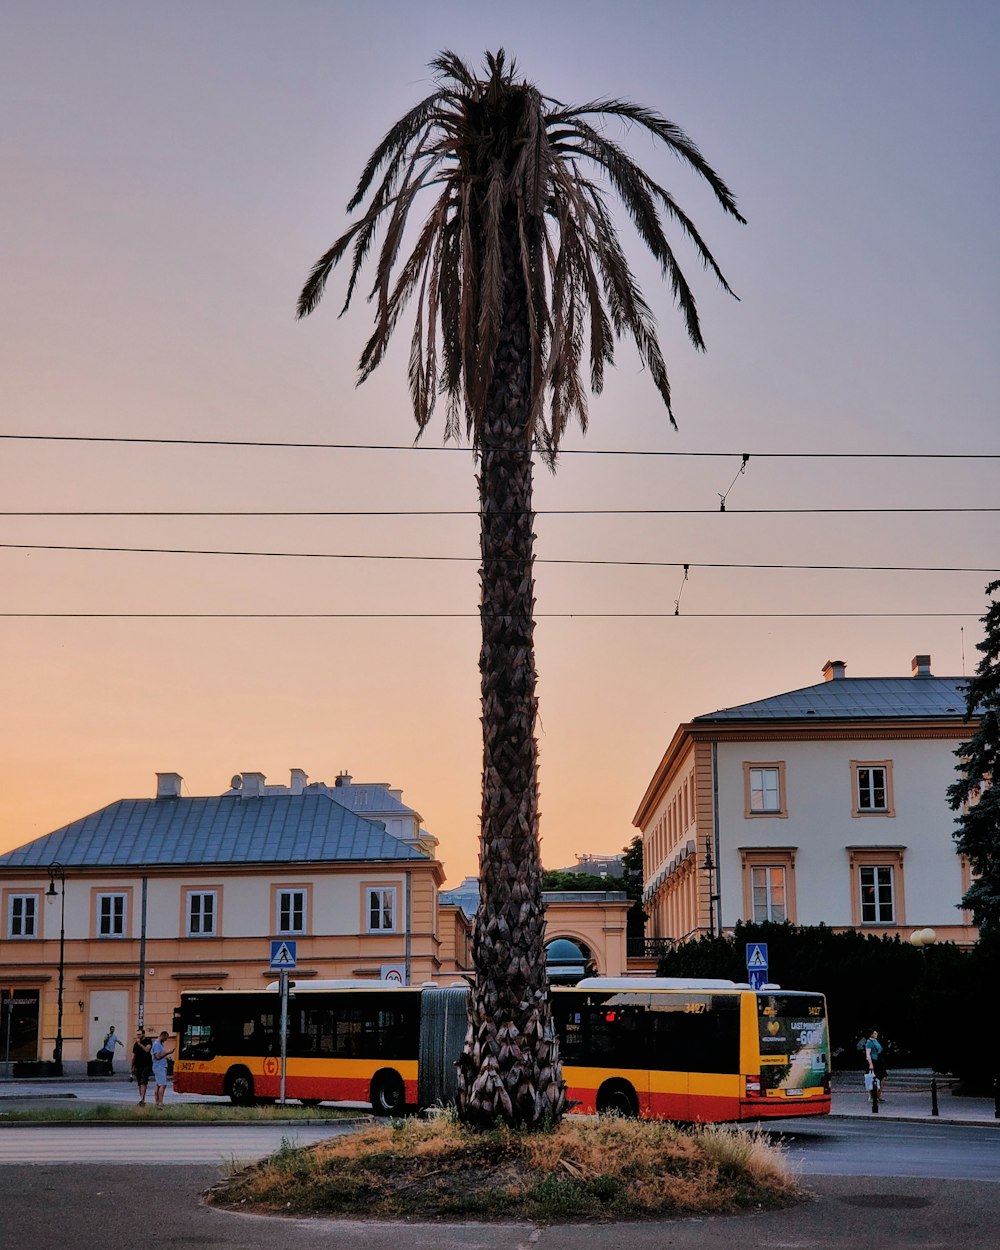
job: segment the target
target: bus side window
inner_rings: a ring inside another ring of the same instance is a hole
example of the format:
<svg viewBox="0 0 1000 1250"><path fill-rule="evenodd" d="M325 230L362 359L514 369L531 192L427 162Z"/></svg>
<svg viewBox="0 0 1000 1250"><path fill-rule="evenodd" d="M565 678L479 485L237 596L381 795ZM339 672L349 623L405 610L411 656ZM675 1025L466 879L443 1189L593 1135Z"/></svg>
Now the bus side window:
<svg viewBox="0 0 1000 1250"><path fill-rule="evenodd" d="M678 999L676 1007L671 1004L672 1009L652 1011L653 1029L651 1049L657 1066L666 1070L713 1073L726 1073L739 1071L739 998L734 995L724 995L685 1004Z"/></svg>
<svg viewBox="0 0 1000 1250"><path fill-rule="evenodd" d="M645 1053L648 1033L646 1012L642 1008L601 1005L590 1010L588 1024L588 1061L597 1066L629 1069L643 1067L648 1061Z"/></svg>

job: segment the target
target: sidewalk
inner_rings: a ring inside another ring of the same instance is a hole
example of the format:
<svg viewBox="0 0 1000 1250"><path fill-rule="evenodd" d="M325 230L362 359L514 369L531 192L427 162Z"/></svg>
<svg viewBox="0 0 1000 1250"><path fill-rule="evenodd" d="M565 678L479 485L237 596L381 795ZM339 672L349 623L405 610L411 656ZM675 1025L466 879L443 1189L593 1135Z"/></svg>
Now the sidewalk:
<svg viewBox="0 0 1000 1250"><path fill-rule="evenodd" d="M1000 1119L995 1117L995 1104L993 1097L957 1095L952 1092L951 1078L937 1077L937 1094L938 1116L933 1116L931 1084L934 1076L930 1069L907 1069L889 1072L886 1082L885 1095L877 1115L880 1119L928 1121L933 1123L970 1124L988 1124L1000 1128ZM859 1071L839 1072L832 1074L832 1117L873 1117L870 1096L864 1089L863 1073Z"/></svg>

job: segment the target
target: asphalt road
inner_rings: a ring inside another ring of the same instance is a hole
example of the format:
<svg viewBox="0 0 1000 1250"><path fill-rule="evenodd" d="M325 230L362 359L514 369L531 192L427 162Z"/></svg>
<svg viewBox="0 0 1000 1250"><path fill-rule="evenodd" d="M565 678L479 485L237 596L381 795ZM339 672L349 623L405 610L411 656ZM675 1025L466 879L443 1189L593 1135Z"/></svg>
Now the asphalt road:
<svg viewBox="0 0 1000 1250"><path fill-rule="evenodd" d="M767 1130L783 1142L792 1164L801 1176L904 1177L1000 1182L1000 1129L991 1125L955 1125L870 1119L816 1119L807 1122L792 1120L775 1122ZM213 1164L221 1166L251 1161L278 1150L284 1140L302 1146L353 1129L350 1124L327 1123L311 1124L253 1124L5 1125L0 1131L0 1164L36 1163L167 1164Z"/></svg>
<svg viewBox="0 0 1000 1250"><path fill-rule="evenodd" d="M0 1244L23 1250L134 1250L137 1245L163 1250L370 1250L622 1250L622 1225L419 1225L348 1221L285 1219L221 1211L201 1204L199 1195L219 1177L219 1169L209 1165L105 1167L96 1164L0 1166ZM998 1187L974 1182L809 1177L812 1198L789 1210L628 1225L626 1235L630 1250L996 1250Z"/></svg>
<svg viewBox="0 0 1000 1250"><path fill-rule="evenodd" d="M801 1122L783 1121L769 1131L784 1143L790 1160L800 1174L853 1177L904 1177L1000 1183L1000 1128L989 1125L956 1125L871 1119L816 1119L803 1126ZM997 1227L996 1247L1000 1247L1000 1188L995 1192Z"/></svg>
<svg viewBox="0 0 1000 1250"><path fill-rule="evenodd" d="M427 1225L288 1219L222 1211L202 1205L201 1194L221 1177L231 1160L249 1160L275 1150L284 1138L304 1143L338 1132L336 1125L11 1126L0 1128L0 1245L25 1250L132 1250L148 1243L158 1250L306 1250L333 1245L346 1250L621 1250L623 1226ZM997 1250L1000 1240L1000 1132L994 1127L845 1119L775 1124L770 1130L783 1136L791 1161L813 1198L789 1210L627 1225L628 1250L903 1250Z"/></svg>

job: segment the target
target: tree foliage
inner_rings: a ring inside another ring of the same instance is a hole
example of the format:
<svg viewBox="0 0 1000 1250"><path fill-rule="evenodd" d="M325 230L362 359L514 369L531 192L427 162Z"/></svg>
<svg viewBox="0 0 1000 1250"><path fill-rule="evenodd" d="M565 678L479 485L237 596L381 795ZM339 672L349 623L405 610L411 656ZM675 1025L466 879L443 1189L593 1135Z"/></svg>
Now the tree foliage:
<svg viewBox="0 0 1000 1250"><path fill-rule="evenodd" d="M564 870L546 870L542 876L542 890L554 892L595 891L618 891L623 888L619 880L612 877L602 877L598 875Z"/></svg>
<svg viewBox="0 0 1000 1250"><path fill-rule="evenodd" d="M974 735L956 750L960 779L948 788L948 799L952 809L960 812L955 837L958 849L968 858L973 880L962 901L962 906L970 909L981 932L1000 931L1000 788L993 782L1000 774L1000 601L994 599L981 619L985 629L984 639L976 645L983 657L966 689L966 721L979 720ZM987 584L986 595L995 596L1000 590L1000 579Z"/></svg>
<svg viewBox="0 0 1000 1250"><path fill-rule="evenodd" d="M1000 935L985 937L970 951L948 943L918 948L899 938L850 931L836 932L826 926L739 922L729 936L703 938L678 946L659 960L658 976L717 977L746 982L746 943L767 942L770 978L785 988L823 992L827 999L834 1066L849 1067L860 1062L855 1043L873 1027L890 1043L890 1064L928 1066L978 1082L992 1078L996 1068L995 1031L984 1024L1000 969Z"/></svg>
<svg viewBox="0 0 1000 1250"><path fill-rule="evenodd" d="M632 940L642 939L645 934L646 913L642 905L643 875L643 842L641 834L636 834L623 849L623 868L622 887L633 902L627 915L626 930L627 939Z"/></svg>
<svg viewBox="0 0 1000 1250"><path fill-rule="evenodd" d="M742 223L733 194L682 129L653 110L612 97L568 108L520 78L502 49L486 56L486 75L481 79L454 53L445 51L432 62L438 88L396 123L371 155L347 209L362 214L316 263L299 297L298 316L309 315L319 303L332 270L350 252L350 277L342 311L348 308L380 227L384 230L369 298L375 305L375 328L361 355L358 381L364 381L382 361L400 315L412 298L417 306L410 344L409 377L414 416L421 432L431 420L439 390L447 399L446 433L456 436L463 421L475 447L480 444L509 294L503 251L504 231L512 231L529 355L526 429L531 439L554 454L572 417L587 426L586 393L580 365L588 358L590 390L600 394L618 337L632 338L673 422L670 386L652 315L630 268L608 205L606 187L616 194L669 284L692 344L705 348L694 294L663 228L671 222L727 292L731 289L694 223L671 192L647 174L605 130L606 121L617 120L645 131L705 181L724 210ZM423 191L437 192L407 259L400 259L410 209Z"/></svg>

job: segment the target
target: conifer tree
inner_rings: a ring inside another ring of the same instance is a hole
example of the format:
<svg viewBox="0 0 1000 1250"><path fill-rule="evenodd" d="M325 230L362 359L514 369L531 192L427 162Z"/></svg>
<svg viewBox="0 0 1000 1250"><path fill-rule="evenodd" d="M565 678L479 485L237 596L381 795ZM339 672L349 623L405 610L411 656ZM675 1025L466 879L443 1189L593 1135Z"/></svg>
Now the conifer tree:
<svg viewBox="0 0 1000 1250"><path fill-rule="evenodd" d="M948 788L948 797L951 808L960 812L955 838L959 851L968 858L972 874L972 883L962 900L962 906L971 910L982 933L989 931L1000 932L1000 789L993 782L1000 774L1000 602L994 597L982 619L985 629L984 640L976 645L983 657L966 690L966 721L978 720L976 732L956 750L960 779ZM995 597L1000 589L1000 579L986 586L986 595Z"/></svg>

